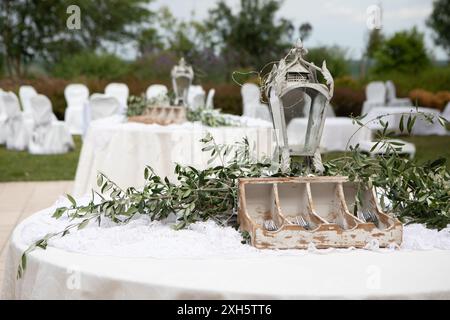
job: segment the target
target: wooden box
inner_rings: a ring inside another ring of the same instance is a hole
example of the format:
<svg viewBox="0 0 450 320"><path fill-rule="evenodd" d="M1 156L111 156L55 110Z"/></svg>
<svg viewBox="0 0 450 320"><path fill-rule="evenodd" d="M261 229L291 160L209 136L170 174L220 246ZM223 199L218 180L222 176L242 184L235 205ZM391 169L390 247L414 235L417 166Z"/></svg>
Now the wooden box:
<svg viewBox="0 0 450 320"><path fill-rule="evenodd" d="M154 106L146 109L143 115L137 116L133 116L128 118L128 122L138 122L148 124L157 124L161 125L178 124L186 122L186 107L179 107L175 106L165 107Z"/></svg>
<svg viewBox="0 0 450 320"><path fill-rule="evenodd" d="M392 244L400 245L402 241L403 224L397 219L382 212L373 189L364 190L364 200L356 215L353 215L357 189L355 184L351 182L345 177L293 177L291 178L245 178L239 179L239 205L238 220L241 231L246 231L250 234L252 246L262 249L306 249L311 242L318 248L327 248L364 247L375 238L380 247L386 247ZM372 219L368 219L364 220L367 216L370 211Z"/></svg>

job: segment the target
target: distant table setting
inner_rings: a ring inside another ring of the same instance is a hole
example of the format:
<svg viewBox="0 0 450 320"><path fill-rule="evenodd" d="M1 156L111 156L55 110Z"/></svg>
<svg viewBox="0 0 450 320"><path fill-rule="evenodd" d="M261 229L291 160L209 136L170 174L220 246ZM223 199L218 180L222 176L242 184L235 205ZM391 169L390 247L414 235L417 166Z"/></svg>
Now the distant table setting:
<svg viewBox="0 0 450 320"><path fill-rule="evenodd" d="M96 178L99 171L103 173L122 187L139 187L143 185L144 181L143 171L146 166L151 166L159 175L174 178L175 164L190 165L201 169L206 167L210 154L201 151L202 145L201 140L209 131L218 144L229 144L242 141L244 137L248 138L251 145L254 145L258 154L271 155L274 138L271 123L261 120L230 115L229 118L237 122L242 126L214 127L207 127L198 122L188 122L163 126L156 124L149 125L140 123L128 122L121 116L116 116L91 122L90 126L84 139L77 170L74 187L74 194L80 196L90 192L91 188L96 188Z"/></svg>

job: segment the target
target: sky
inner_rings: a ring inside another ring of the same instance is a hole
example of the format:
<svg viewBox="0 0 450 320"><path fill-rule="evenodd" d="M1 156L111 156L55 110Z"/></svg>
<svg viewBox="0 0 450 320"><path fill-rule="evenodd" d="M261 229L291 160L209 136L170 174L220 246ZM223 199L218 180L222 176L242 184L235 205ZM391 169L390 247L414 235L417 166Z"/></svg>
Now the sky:
<svg viewBox="0 0 450 320"><path fill-rule="evenodd" d="M332 45L338 45L347 48L350 56L355 59L359 59L362 54L368 31L366 9L372 5L381 5L383 14L382 23L382 32L389 36L397 31L409 29L415 26L421 31L425 33L427 47L437 59L446 59L447 57L444 51L433 43L431 30L427 28L425 22L432 10L432 0L297 0L285 0L277 16L290 19L297 28L302 22L309 22L313 27L313 32L310 38L305 42L305 46ZM149 7L155 9L165 6L169 7L174 16L180 19L188 20L193 17L197 20L201 20L207 17L209 9L215 6L216 0L155 0ZM225 0L230 6L238 11L240 0Z"/></svg>

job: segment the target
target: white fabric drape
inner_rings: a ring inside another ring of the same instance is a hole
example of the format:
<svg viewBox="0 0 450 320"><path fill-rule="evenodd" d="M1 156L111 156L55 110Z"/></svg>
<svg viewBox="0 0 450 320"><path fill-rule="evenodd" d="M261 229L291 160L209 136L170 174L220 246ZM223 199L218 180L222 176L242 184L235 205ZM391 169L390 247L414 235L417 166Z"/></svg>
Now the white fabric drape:
<svg viewBox="0 0 450 320"><path fill-rule="evenodd" d="M129 90L128 86L124 83L109 83L105 88L105 95L116 98L119 103L123 111L127 109L127 103L129 94Z"/></svg>
<svg viewBox="0 0 450 320"><path fill-rule="evenodd" d="M146 98L149 99L157 98L159 96L168 94L168 90L166 86L165 85L157 84L153 84L148 87L146 91Z"/></svg>
<svg viewBox="0 0 450 320"><path fill-rule="evenodd" d="M201 85L191 85L188 90L187 105L191 107L192 105L193 107L195 96L196 98L199 94L204 96L206 95L205 91Z"/></svg>
<svg viewBox="0 0 450 320"><path fill-rule="evenodd" d="M390 79L388 82L387 80L385 84L386 88L386 92L387 104L390 106L409 106L409 107L413 106L412 101L408 98L397 98L396 93L396 89L394 84Z"/></svg>
<svg viewBox="0 0 450 320"><path fill-rule="evenodd" d="M386 105L386 87L384 83L380 81L376 81L374 82L370 82L366 87L365 94L366 92L366 100L363 105L362 114L367 114L372 108Z"/></svg>
<svg viewBox="0 0 450 320"><path fill-rule="evenodd" d="M3 96L4 92L0 87L0 145L6 143L7 135L7 127L6 125L7 115L4 104L3 100Z"/></svg>
<svg viewBox="0 0 450 320"><path fill-rule="evenodd" d="M120 123L119 118L108 118L92 122L86 134L80 156L75 179L74 190L75 195L83 195L96 186L96 177L99 171L104 173L121 186L125 187L132 186L138 187L144 184L143 172L146 165L153 167L156 173L171 179L175 178L174 169L176 163L195 166L200 169L205 168L210 154L201 151L203 145L200 141L209 131L215 138L217 143L231 143L242 140L246 135L251 142L256 142L257 151L261 154L271 155L272 150L266 150L273 146L270 140L272 131L270 123L264 122L258 123L258 127L222 127L214 128L206 127L196 123L163 126L157 125L148 125L137 123Z"/></svg>
<svg viewBox="0 0 450 320"><path fill-rule="evenodd" d="M34 87L28 85L24 85L19 87L19 96L21 104L23 109L23 113L26 119L27 118L32 119L31 101L30 100L38 94Z"/></svg>
<svg viewBox="0 0 450 320"><path fill-rule="evenodd" d="M67 105L65 113L65 120L72 134L82 134L83 126L83 111L85 104L89 97L89 89L83 84L69 84L65 89L64 93Z"/></svg>
<svg viewBox="0 0 450 320"><path fill-rule="evenodd" d="M28 146L29 134L28 127L20 110L20 106L19 101L16 95L12 92L4 92L2 95L3 105L4 111L6 115L5 125L6 129L6 145L7 149L20 150L26 150Z"/></svg>
<svg viewBox="0 0 450 320"><path fill-rule="evenodd" d="M450 278L447 273L450 268L450 234L448 228L440 232L427 229L420 225L405 226L402 246L400 250L379 249L374 251L349 249L311 250L259 250L241 243L241 236L235 229L211 226L212 222L193 225L189 230L176 231L157 222L152 223L148 220L132 221L128 225L103 227L92 224L65 237L51 241L46 250L37 249L28 255L27 268L22 279L18 280L15 275L21 255L32 241L44 236L49 231L60 231L68 221L51 219L50 215L55 211L56 205L24 220L13 232L8 251L0 298L5 299L310 299L450 299ZM278 270L275 281L270 281L267 274L271 270Z"/></svg>
<svg viewBox="0 0 450 320"><path fill-rule="evenodd" d="M210 89L208 92L207 98L206 101L206 108L209 109L214 109L214 103L215 89Z"/></svg>
<svg viewBox="0 0 450 320"><path fill-rule="evenodd" d="M52 106L50 101L45 95L37 95L31 99L31 109L34 121L34 126L31 134L28 148L30 153L35 154L57 154L66 153L75 146L69 130L63 121L54 121L54 115L52 111Z"/></svg>
<svg viewBox="0 0 450 320"><path fill-rule="evenodd" d="M241 87L241 92L243 103L243 116L255 118L260 119L267 121L271 121L271 117L270 112L268 106L260 102L260 90L256 84L250 83L246 83Z"/></svg>

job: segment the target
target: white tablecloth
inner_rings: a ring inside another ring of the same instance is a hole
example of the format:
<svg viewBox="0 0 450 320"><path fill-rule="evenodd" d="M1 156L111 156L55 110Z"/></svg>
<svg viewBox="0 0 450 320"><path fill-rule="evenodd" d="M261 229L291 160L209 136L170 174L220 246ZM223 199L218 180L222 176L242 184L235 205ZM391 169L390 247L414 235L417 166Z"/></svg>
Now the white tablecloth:
<svg viewBox="0 0 450 320"><path fill-rule="evenodd" d="M362 250L259 250L240 243L239 233L233 229L220 227L210 222L196 224L190 230L176 231L158 222L152 223L142 218L126 226L97 226L93 224L84 229L50 242L46 251L39 249L29 254L27 268L22 279L16 280L17 264L22 253L31 242L51 230L59 230L68 221L58 221L48 218L54 207L31 216L16 228L11 240L7 257L4 281L0 297L12 299L206 299L307 298L391 298L450 298L450 251L436 248L450 248L450 228L439 232L428 230L419 225L405 227L404 245L401 250L380 249L376 251ZM418 247L430 249L421 251L409 249Z"/></svg>
<svg viewBox="0 0 450 320"><path fill-rule="evenodd" d="M342 151L346 151L350 146L354 146L363 141L372 141L372 132L368 127L363 127L359 130L360 126L356 124L353 124L351 119L346 117L331 117L325 119L325 122L320 147L323 152ZM287 129L289 141L290 145L302 144L305 138L308 119L306 118L296 118L292 120ZM356 131L356 135L352 136Z"/></svg>
<svg viewBox="0 0 450 320"><path fill-rule="evenodd" d="M385 115L389 115L381 119L385 122L389 122L388 128L400 134L399 125L402 114L404 118L404 127L406 132L407 119L410 113L417 114L417 119L412 130L412 135L447 135L447 130L439 122L437 117L441 114L438 110L427 108L399 107L390 106L386 107L378 107L372 108L363 120L363 122L369 121L376 118ZM427 122L424 117L416 112L421 112L434 115L434 123ZM381 128L379 121L377 120L369 123L368 126L376 130Z"/></svg>
<svg viewBox="0 0 450 320"><path fill-rule="evenodd" d="M74 194L80 196L90 191L92 187L96 188L96 176L99 171L105 174L121 187L141 187L144 183L144 169L146 165L151 166L159 176L175 179L174 170L175 164L190 165L200 169L206 168L211 153L201 151L203 145L200 141L209 131L218 144L230 144L240 141L247 136L251 144L256 146L256 151L260 155L269 154L275 147L271 124L267 122L242 118L240 120L248 125L247 127L222 127L214 128L203 126L199 123L187 123L179 125L162 126L158 125L148 125L137 123L122 123L121 116L110 119L104 119L92 122L84 140L77 169L74 187ZM217 161L212 164L218 165Z"/></svg>

